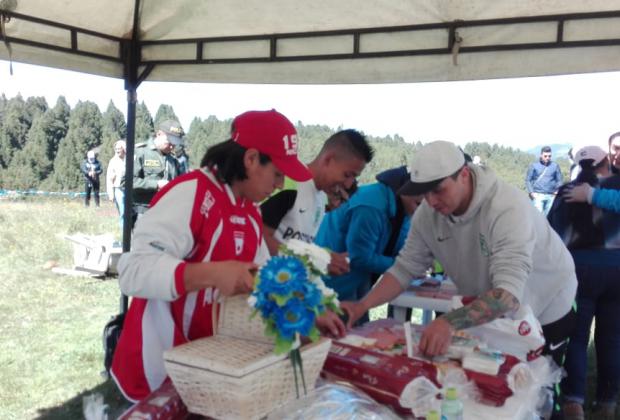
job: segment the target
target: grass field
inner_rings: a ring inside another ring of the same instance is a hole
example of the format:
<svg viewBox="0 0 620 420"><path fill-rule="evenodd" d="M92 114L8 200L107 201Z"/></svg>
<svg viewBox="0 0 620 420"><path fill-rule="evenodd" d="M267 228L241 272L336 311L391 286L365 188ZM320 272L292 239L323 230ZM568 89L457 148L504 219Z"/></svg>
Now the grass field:
<svg viewBox="0 0 620 420"><path fill-rule="evenodd" d="M110 203L103 203L101 208L84 208L80 201L36 200L27 199L16 201L0 200L0 223L3 228L0 237L0 282L2 293L0 300L0 333L2 337L0 392L0 419L50 418L81 418L82 396L94 392L102 392L116 407L118 396L101 375L103 355L101 336L103 327L111 316L118 311L119 290L116 279L104 280L56 275L43 266L49 261L56 261L62 267L72 268L72 245L59 235L81 232L89 234L112 232L119 236L116 211Z"/></svg>
<svg viewBox="0 0 620 420"><path fill-rule="evenodd" d="M94 393L101 393L111 407L110 418L115 418L125 407L115 387L100 374L103 368L102 329L111 316L118 312L119 289L115 278L101 280L57 275L46 268L46 262L55 261L62 267L72 267L72 245L60 235L78 233L95 234L112 232L119 238L116 210L109 202L102 203L102 208L84 208L80 200L27 199L23 200L0 200L0 222L2 229L0 236L0 283L2 294L0 298L0 329L2 347L0 353L0 419L4 420L37 418L54 419L82 419L82 397ZM384 316L385 306L370 313L372 319Z"/></svg>

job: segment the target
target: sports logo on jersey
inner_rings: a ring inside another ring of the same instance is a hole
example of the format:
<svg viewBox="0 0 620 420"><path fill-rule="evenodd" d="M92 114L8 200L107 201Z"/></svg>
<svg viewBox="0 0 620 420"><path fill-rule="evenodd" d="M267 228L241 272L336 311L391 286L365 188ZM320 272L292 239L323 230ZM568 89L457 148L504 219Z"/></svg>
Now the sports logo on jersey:
<svg viewBox="0 0 620 420"><path fill-rule="evenodd" d="M235 254L238 256L242 253L244 244L244 232L240 231L234 231L233 236L234 234Z"/></svg>
<svg viewBox="0 0 620 420"><path fill-rule="evenodd" d="M208 213L215 203L215 200L213 196L210 191L207 191L204 198L200 208L200 214L204 215L206 218L208 215Z"/></svg>
<svg viewBox="0 0 620 420"><path fill-rule="evenodd" d="M229 220L230 220L231 223L239 225L245 225L246 223L246 219L242 217L234 215L232 215Z"/></svg>

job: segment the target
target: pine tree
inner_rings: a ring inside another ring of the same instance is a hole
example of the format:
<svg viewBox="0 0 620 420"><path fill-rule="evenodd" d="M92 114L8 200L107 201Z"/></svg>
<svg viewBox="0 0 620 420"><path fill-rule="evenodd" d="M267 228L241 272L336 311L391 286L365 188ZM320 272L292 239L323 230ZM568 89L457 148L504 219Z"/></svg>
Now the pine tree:
<svg viewBox="0 0 620 420"><path fill-rule="evenodd" d="M161 104L158 109L154 121L154 127L158 127L160 123L166 120L172 119L173 120L179 121L179 120L174 111L172 106L165 104Z"/></svg>
<svg viewBox="0 0 620 420"><path fill-rule="evenodd" d="M80 171L80 164L85 158L86 152L101 144L102 126L102 116L100 111L95 103L88 101L84 102L80 101L72 111L69 120L69 126L66 137L61 141L58 148L58 152L54 161L54 172L51 178L51 187L63 190L72 190L81 189L83 183Z"/></svg>
<svg viewBox="0 0 620 420"><path fill-rule="evenodd" d="M26 103L19 94L15 97L10 99L6 105L4 112L3 121L0 127L0 168L7 168L10 164L12 158L16 151L20 150L26 142L26 135L32 123L32 116L26 106Z"/></svg>
<svg viewBox="0 0 620 420"><path fill-rule="evenodd" d="M110 101L106 110L103 114L102 142L98 158L103 166L104 174L107 169L108 162L114 156L114 144L117 140L126 138L126 124L124 114ZM103 181L101 187L104 188Z"/></svg>
<svg viewBox="0 0 620 420"><path fill-rule="evenodd" d="M141 103L136 106L135 138L135 144L146 141L152 137L154 132L154 128L153 121L152 117L143 100Z"/></svg>
<svg viewBox="0 0 620 420"><path fill-rule="evenodd" d="M191 162L198 166L208 147L220 142L230 139L230 125L233 120L220 121L214 116L209 116L205 121L197 117L191 122L189 131L185 137L186 150Z"/></svg>

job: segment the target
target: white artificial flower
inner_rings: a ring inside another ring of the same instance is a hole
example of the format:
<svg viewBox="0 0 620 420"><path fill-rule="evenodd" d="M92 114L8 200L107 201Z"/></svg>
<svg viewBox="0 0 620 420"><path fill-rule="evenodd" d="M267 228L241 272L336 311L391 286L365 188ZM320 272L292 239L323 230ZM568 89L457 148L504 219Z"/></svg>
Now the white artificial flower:
<svg viewBox="0 0 620 420"><path fill-rule="evenodd" d="M317 287L321 292L323 296L328 297L329 297L335 294L334 290L326 286L321 277L317 276L313 276L312 275L311 280Z"/></svg>
<svg viewBox="0 0 620 420"><path fill-rule="evenodd" d="M247 300L248 305L252 308L254 308L257 302L257 298L253 295L250 295Z"/></svg>
<svg viewBox="0 0 620 420"><path fill-rule="evenodd" d="M295 239L290 239L285 244L290 251L298 255L307 256L315 268L324 274L327 274L327 268L331 260L331 255L327 250L314 244L308 243Z"/></svg>

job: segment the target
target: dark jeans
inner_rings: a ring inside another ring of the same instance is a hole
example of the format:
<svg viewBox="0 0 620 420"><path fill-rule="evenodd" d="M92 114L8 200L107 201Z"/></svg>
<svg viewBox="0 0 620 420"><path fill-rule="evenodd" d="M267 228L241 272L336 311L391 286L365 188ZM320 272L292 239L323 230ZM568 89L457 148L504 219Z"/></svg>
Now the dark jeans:
<svg viewBox="0 0 620 420"><path fill-rule="evenodd" d="M592 321L596 319L594 338L596 353L597 373L596 402L601 403L611 403L616 401L619 389L620 367L620 267L576 265L578 281L576 330L571 337L565 364L567 376L562 382L562 391L567 400L575 401L583 404L586 393L587 359L587 351Z"/></svg>
<svg viewBox="0 0 620 420"><path fill-rule="evenodd" d="M542 354L551 357L556 364L561 367L563 365L570 338L574 331L577 314L572 308L568 313L558 320L542 326L545 343ZM552 414L551 419L563 419L560 403L560 386L555 386L553 390L554 397Z"/></svg>
<svg viewBox="0 0 620 420"><path fill-rule="evenodd" d="M100 198L99 194L100 190L100 182L93 182L85 181L85 206L89 206L90 203L91 191L94 197L95 204L98 208L100 205Z"/></svg>

